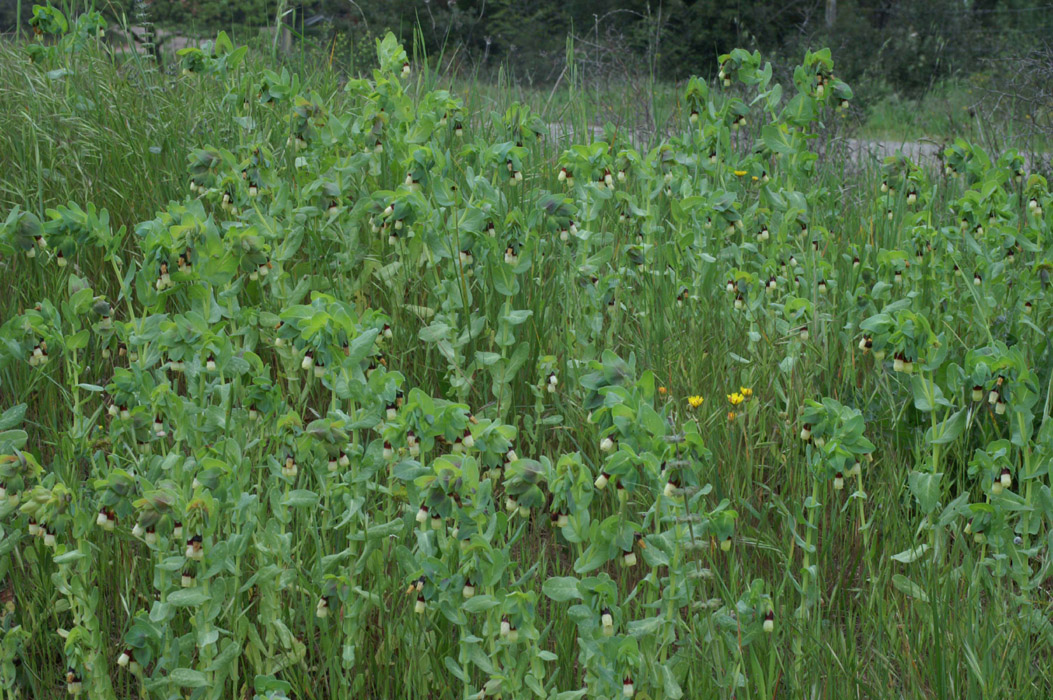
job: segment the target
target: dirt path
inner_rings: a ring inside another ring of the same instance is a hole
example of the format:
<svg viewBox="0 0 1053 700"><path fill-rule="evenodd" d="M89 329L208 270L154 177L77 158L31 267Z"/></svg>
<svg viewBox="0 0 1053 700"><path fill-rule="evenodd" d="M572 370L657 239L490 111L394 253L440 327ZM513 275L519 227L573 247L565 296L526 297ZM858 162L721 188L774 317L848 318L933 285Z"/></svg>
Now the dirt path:
<svg viewBox="0 0 1053 700"><path fill-rule="evenodd" d="M917 162L939 157L942 147L934 141L909 141L899 142L887 140L873 140L849 138L834 143L845 144L854 161L870 157L880 160L899 152ZM581 140L573 125L562 123L550 123L550 134L553 140L557 142L564 139ZM649 135L643 131L633 131L630 136L631 140L639 146L645 146ZM602 139L604 135L603 127L593 125L589 127L587 136L592 140Z"/></svg>
<svg viewBox="0 0 1053 700"><path fill-rule="evenodd" d="M845 148L852 162L858 165L869 162L880 163L886 158L900 153L919 165L934 165L939 162L944 146L934 140L905 141L847 138L834 141L827 145L828 149ZM580 137L571 125L560 123L551 123L549 127L552 140L556 142L566 139L573 141ZM638 148L646 147L649 141L649 134L642 131L633 131L629 137ZM1036 165L1048 167L1050 154L1038 154L1028 157L1029 164L1033 170ZM603 128L595 125L589 128L587 138L598 140L603 138Z"/></svg>
<svg viewBox="0 0 1053 700"><path fill-rule="evenodd" d="M845 140L847 148L857 162L865 157L875 158L880 161L889 156L893 156L900 153L917 163L932 159L938 159L942 150L940 145L932 141L908 141L900 142L884 140L868 140L851 138Z"/></svg>

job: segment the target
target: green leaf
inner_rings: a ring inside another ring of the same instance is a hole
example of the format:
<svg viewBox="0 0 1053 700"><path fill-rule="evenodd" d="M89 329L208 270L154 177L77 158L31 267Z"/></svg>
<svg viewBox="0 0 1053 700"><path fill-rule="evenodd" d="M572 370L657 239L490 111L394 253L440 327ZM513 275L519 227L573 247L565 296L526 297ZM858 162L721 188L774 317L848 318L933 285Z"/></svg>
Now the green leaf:
<svg viewBox="0 0 1053 700"><path fill-rule="evenodd" d="M289 492L283 499L282 504L289 507L312 507L318 504L320 499L319 495L309 490L300 489Z"/></svg>
<svg viewBox="0 0 1053 700"><path fill-rule="evenodd" d="M500 360L502 356L498 353L482 351L476 351L476 358L479 363L484 366L491 366Z"/></svg>
<svg viewBox="0 0 1053 700"><path fill-rule="evenodd" d="M90 336L90 332L88 329L84 329L76 333L66 339L65 343L68 350L77 350L82 349L87 346Z"/></svg>
<svg viewBox="0 0 1053 700"><path fill-rule="evenodd" d="M573 599L581 599L581 595L578 589L579 580L575 577L551 577L545 581L542 587L543 593L551 599L557 602L564 602Z"/></svg>
<svg viewBox="0 0 1053 700"><path fill-rule="evenodd" d="M464 672L456 661L451 656L446 656L444 659L444 664L451 674L459 680L466 683L466 677Z"/></svg>
<svg viewBox="0 0 1053 700"><path fill-rule="evenodd" d="M230 666L232 661L237 658L241 651L241 646L235 642L227 640L219 654L215 658L207 670L207 672L213 672L225 669Z"/></svg>
<svg viewBox="0 0 1053 700"><path fill-rule="evenodd" d="M933 512L937 505L941 494L941 482L943 473L925 473L914 471L908 477L908 486L918 503L923 513L928 514Z"/></svg>
<svg viewBox="0 0 1053 700"><path fill-rule="evenodd" d="M933 382L930 382L921 376L913 375L911 382L915 408L921 411L926 412L932 411L936 406L949 407L951 404L946 400L940 387ZM930 392L933 392L930 398Z"/></svg>
<svg viewBox="0 0 1053 700"><path fill-rule="evenodd" d="M1022 448L1029 445L1033 432L1034 415L1030 408L1026 406L1017 404L1015 401L1011 406L1010 414L1011 438L1012 444Z"/></svg>
<svg viewBox="0 0 1053 700"><path fill-rule="evenodd" d="M72 563L87 556L84 553L78 550L73 550L57 556L53 558L54 563L59 565Z"/></svg>
<svg viewBox="0 0 1053 700"><path fill-rule="evenodd" d="M928 602L928 597L924 590L920 586L901 574L897 574L892 577L892 584L899 590L907 595L917 599L923 602Z"/></svg>
<svg viewBox="0 0 1053 700"><path fill-rule="evenodd" d="M182 589L175 591L168 595L167 602L174 607L197 607L208 601L210 597L202 586L197 588Z"/></svg>
<svg viewBox="0 0 1053 700"><path fill-rule="evenodd" d="M0 417L0 431L4 431L19 425L22 421L26 412L27 404L21 403L6 409Z"/></svg>
<svg viewBox="0 0 1053 700"><path fill-rule="evenodd" d="M492 276L494 288L497 292L503 296L509 297L514 295L519 291L520 287L515 273L506 265L495 265L490 268Z"/></svg>
<svg viewBox="0 0 1053 700"><path fill-rule="evenodd" d="M399 534L404 529L405 524L400 518L383 524L371 526L366 530L366 535L367 539L372 540L380 539Z"/></svg>
<svg viewBox="0 0 1053 700"><path fill-rule="evenodd" d="M418 335L421 340L428 343L432 343L447 337L451 329L447 324L437 321L426 327L421 329Z"/></svg>
<svg viewBox="0 0 1053 700"><path fill-rule="evenodd" d="M931 444L945 444L955 441L962 433L967 423L968 412L966 408L956 412L948 418L935 426L935 430L930 427L926 433L926 440Z"/></svg>
<svg viewBox="0 0 1053 700"><path fill-rule="evenodd" d="M569 691L564 691L559 693L554 696L554 700L575 700L584 697L589 688L581 688L581 689Z"/></svg>
<svg viewBox="0 0 1053 700"><path fill-rule="evenodd" d="M643 403L639 406L638 415L639 424L653 436L664 436L667 431L665 422L657 412L648 404Z"/></svg>
<svg viewBox="0 0 1053 700"><path fill-rule="evenodd" d="M788 154L795 151L790 134L784 131L775 125L769 124L762 127L762 139L764 143L768 148L777 153Z"/></svg>
<svg viewBox="0 0 1053 700"><path fill-rule="evenodd" d="M669 662L661 667L662 680L665 697L671 700L677 700L683 697L683 691L676 679Z"/></svg>
<svg viewBox="0 0 1053 700"><path fill-rule="evenodd" d="M930 546L928 543L924 543L912 548L896 554L891 557L894 560L904 563L910 563L920 558L929 550Z"/></svg>
<svg viewBox="0 0 1053 700"><path fill-rule="evenodd" d="M462 603L462 609L467 613L472 614L488 610L499 605L498 601L491 596L487 595L478 595Z"/></svg>
<svg viewBox="0 0 1053 700"><path fill-rule="evenodd" d="M652 634L656 632L662 623L662 617L652 617L639 620L629 621L627 628L630 635L634 637L638 637Z"/></svg>
<svg viewBox="0 0 1053 700"><path fill-rule="evenodd" d="M485 673L489 674L493 672L493 666L487 654L476 644L473 644L468 647L467 656L470 661Z"/></svg>
<svg viewBox="0 0 1053 700"><path fill-rule="evenodd" d="M519 325L526 321L533 313L531 310L511 310L501 316L501 320L507 322L512 325Z"/></svg>
<svg viewBox="0 0 1053 700"><path fill-rule="evenodd" d="M524 682L537 697L546 698L546 693L538 680L534 675L528 674L524 678Z"/></svg>
<svg viewBox="0 0 1053 700"><path fill-rule="evenodd" d="M208 684L208 680L205 674L199 671L186 668L175 668L169 676L169 679L178 686L188 688L195 688L206 687Z"/></svg>

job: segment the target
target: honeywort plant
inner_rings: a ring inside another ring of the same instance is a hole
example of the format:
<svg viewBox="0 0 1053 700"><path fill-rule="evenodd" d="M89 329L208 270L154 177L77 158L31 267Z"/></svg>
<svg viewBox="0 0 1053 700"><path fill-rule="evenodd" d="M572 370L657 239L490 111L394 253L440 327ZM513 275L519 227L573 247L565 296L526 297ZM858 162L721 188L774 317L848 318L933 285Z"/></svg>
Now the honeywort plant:
<svg viewBox="0 0 1053 700"><path fill-rule="evenodd" d="M10 210L0 233L1 260L35 296L0 325L0 372L6 407L0 419L0 572L12 602L3 619L0 678L7 695L86 694L90 697L352 697L672 697L842 693L988 697L996 684L1025 695L1048 691L1051 631L1046 590L1051 530L1048 188L1014 153L995 160L963 141L948 149L941 178L902 158L890 159L853 220L809 143L852 95L834 75L829 51L807 53L788 96L756 52L720 56L720 83L687 82L679 132L643 151L611 126L597 139L555 150L548 125L522 104L483 109L448 91L390 35L377 43L378 69L333 93L281 68L260 70L223 34L210 47L182 51L178 89L218 93L214 129L186 155L186 190L144 221L120 221L86 201ZM33 70L50 71L65 59L55 53ZM924 662L896 662L906 645ZM975 650L1006 648L1002 663Z"/></svg>

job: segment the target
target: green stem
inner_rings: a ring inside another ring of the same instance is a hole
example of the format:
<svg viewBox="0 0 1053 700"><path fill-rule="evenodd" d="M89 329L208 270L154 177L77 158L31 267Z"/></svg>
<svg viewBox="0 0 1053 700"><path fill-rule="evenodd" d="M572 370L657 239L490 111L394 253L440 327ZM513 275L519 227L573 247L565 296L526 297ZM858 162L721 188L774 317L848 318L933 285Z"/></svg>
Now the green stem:
<svg viewBox="0 0 1053 700"><path fill-rule="evenodd" d="M819 486L818 479L813 478L813 484L810 505L808 509L806 540L807 547L804 548L801 594L801 604L797 615L803 620L807 620L809 616L809 587L812 583L810 579L811 553L813 549L813 534L815 530L815 520L818 500ZM799 633L794 641L795 667L795 673L799 675L802 661L802 637Z"/></svg>

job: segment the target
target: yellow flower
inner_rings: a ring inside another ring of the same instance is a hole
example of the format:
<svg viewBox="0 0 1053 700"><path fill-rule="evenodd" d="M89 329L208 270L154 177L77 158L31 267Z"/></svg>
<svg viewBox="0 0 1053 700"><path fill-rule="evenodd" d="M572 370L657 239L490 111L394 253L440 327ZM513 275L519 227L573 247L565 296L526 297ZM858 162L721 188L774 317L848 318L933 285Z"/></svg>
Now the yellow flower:
<svg viewBox="0 0 1053 700"><path fill-rule="evenodd" d="M693 395L688 398L688 402L692 408L697 408L703 404L704 397L697 395Z"/></svg>
<svg viewBox="0 0 1053 700"><path fill-rule="evenodd" d="M736 417L736 413L733 411L729 411L727 415L728 422L729 421L733 421Z"/></svg>
<svg viewBox="0 0 1053 700"><path fill-rule="evenodd" d="M734 170L734 175L741 177L741 176L745 176L748 172L745 170Z"/></svg>
<svg viewBox="0 0 1053 700"><path fill-rule="evenodd" d="M733 406L741 404L745 400L745 396L741 393L735 392L726 396L728 400Z"/></svg>
<svg viewBox="0 0 1053 700"><path fill-rule="evenodd" d="M658 389L658 393L663 396L667 394L667 388L663 386L659 386Z"/></svg>
<svg viewBox="0 0 1053 700"><path fill-rule="evenodd" d="M748 387L740 387L740 394L746 399L752 398L753 393L753 389Z"/></svg>
<svg viewBox="0 0 1053 700"><path fill-rule="evenodd" d="M752 176L752 180L754 181L758 181L759 178L756 176Z"/></svg>

